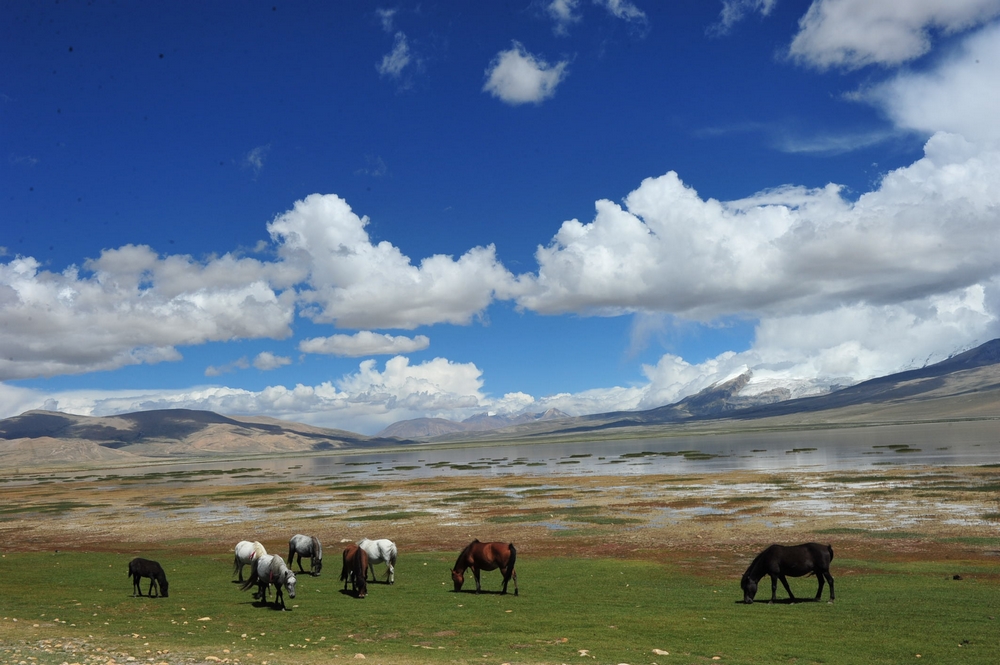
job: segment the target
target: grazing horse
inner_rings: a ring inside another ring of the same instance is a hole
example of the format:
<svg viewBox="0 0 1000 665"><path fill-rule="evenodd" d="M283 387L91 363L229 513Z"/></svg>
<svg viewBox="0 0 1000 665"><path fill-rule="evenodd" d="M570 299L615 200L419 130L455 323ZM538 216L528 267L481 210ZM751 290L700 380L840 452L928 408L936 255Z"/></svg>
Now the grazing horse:
<svg viewBox="0 0 1000 665"><path fill-rule="evenodd" d="M287 567L283 559L277 555L264 555L256 560L251 567L251 574L248 580L241 585L241 590L246 590L255 585L259 591L253 596L266 603L270 585L274 586L276 590L275 606L280 605L281 609L285 609L283 593L283 588L288 590L290 598L295 598L296 578L292 570Z"/></svg>
<svg viewBox="0 0 1000 665"><path fill-rule="evenodd" d="M298 565L301 573L305 573L302 567L301 562L302 558L306 557L311 559L311 569L310 571L313 576L319 576L322 568L322 546L318 538L311 536L296 534L289 541L289 547L288 562L289 566L294 565L296 554L298 557Z"/></svg>
<svg viewBox="0 0 1000 665"><path fill-rule="evenodd" d="M133 597L142 595L140 584L140 578L150 578L150 585L148 591L148 596L153 597L153 589L157 588L157 596L168 597L168 582L161 566L158 562L138 557L130 561L128 568L128 576L133 580Z"/></svg>
<svg viewBox="0 0 1000 665"><path fill-rule="evenodd" d="M395 543L387 539L372 540L365 538L357 543L358 547L364 550L368 557L368 567L371 572L373 582L377 581L374 568L374 564L385 562L387 566L387 575L386 580L388 584L394 584L394 568L397 557L397 548Z"/></svg>
<svg viewBox="0 0 1000 665"><path fill-rule="evenodd" d="M350 581L352 588L357 598L364 598L367 594L367 578L368 558L367 551L352 543L343 551L343 565L340 578L344 583L345 592Z"/></svg>
<svg viewBox="0 0 1000 665"><path fill-rule="evenodd" d="M480 593L480 570L491 571L499 568L503 575L503 584L501 594L506 594L509 580L513 580L515 587L514 596L518 595L517 575L515 570L516 550L512 543L493 542L483 543L476 539L462 550L451 573L455 592L459 592L464 582L464 572L471 566L476 584L476 593Z"/></svg>
<svg viewBox="0 0 1000 665"><path fill-rule="evenodd" d="M807 543L794 546L771 545L756 557L742 576L741 587L744 592L744 602L748 604L752 603L756 593L759 580L765 575L770 575L772 591L771 603L775 602L776 596L777 581L780 580L791 600L795 600L785 576L800 577L815 573L819 584L815 600L820 600L825 582L829 582L831 602L835 599L834 588L834 579L828 570L834 555L832 546L815 543Z"/></svg>
<svg viewBox="0 0 1000 665"><path fill-rule="evenodd" d="M256 541L241 541L234 547L234 574L238 572L239 576L238 582L244 582L243 571L243 566L248 564L252 567L256 560L267 555L266 550L262 544Z"/></svg>

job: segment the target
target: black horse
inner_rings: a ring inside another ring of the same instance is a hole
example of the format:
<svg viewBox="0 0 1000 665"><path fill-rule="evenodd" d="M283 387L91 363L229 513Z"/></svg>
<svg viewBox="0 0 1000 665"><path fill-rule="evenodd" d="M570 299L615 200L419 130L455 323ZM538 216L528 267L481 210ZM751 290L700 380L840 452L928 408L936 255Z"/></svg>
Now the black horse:
<svg viewBox="0 0 1000 665"><path fill-rule="evenodd" d="M796 600L786 580L786 576L798 577L815 574L819 583L815 600L820 600L825 582L829 582L831 602L835 599L834 588L834 579L828 570L834 555L832 546L815 543L807 543L794 546L771 545L756 557L742 576L741 587L744 593L744 602L748 604L752 603L756 593L759 580L766 575L771 575L772 603L776 600L777 581L780 580L791 600Z"/></svg>
<svg viewBox="0 0 1000 665"><path fill-rule="evenodd" d="M168 581L160 564L155 561L137 557L130 561L128 568L128 576L132 578L134 590L133 597L142 595L140 584L140 578L150 578L150 583L148 595L153 598L153 589L157 588L157 594L165 598L168 597Z"/></svg>

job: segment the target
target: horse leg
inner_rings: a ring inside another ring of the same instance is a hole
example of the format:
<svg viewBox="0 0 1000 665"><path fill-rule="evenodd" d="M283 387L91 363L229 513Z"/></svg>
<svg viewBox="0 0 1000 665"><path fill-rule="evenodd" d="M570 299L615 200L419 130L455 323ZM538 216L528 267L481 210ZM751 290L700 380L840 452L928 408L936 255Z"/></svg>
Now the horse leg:
<svg viewBox="0 0 1000 665"><path fill-rule="evenodd" d="M776 602L777 577L778 576L772 574L770 575L771 581L772 593L772 597L769 603L773 603Z"/></svg>
<svg viewBox="0 0 1000 665"><path fill-rule="evenodd" d="M779 575L779 578L782 584L789 596L790 600L795 600L795 597L791 590L786 578L785 575Z"/></svg>
<svg viewBox="0 0 1000 665"><path fill-rule="evenodd" d="M147 595L152 598L153 597L153 590L156 585L156 583L155 579L151 577L150 579L150 583ZM158 596L158 592L157 590L157 594Z"/></svg>
<svg viewBox="0 0 1000 665"><path fill-rule="evenodd" d="M140 582L140 578L136 575L133 579L133 597L142 596Z"/></svg>
<svg viewBox="0 0 1000 665"><path fill-rule="evenodd" d="M512 573L511 577L513 580L515 588L514 595L518 597L518 591L517 576L516 571L515 569Z"/></svg>
<svg viewBox="0 0 1000 665"><path fill-rule="evenodd" d="M828 571L823 573L824 576L829 584L830 592L830 601L835 601L834 588L834 579Z"/></svg>
<svg viewBox="0 0 1000 665"><path fill-rule="evenodd" d="M479 594L481 590L480 579L480 571L477 567L473 567L473 572L476 584L476 593Z"/></svg>
<svg viewBox="0 0 1000 665"><path fill-rule="evenodd" d="M818 590L814 600L818 601L821 599L822 593L824 587L825 581L822 573L815 573L818 581Z"/></svg>
<svg viewBox="0 0 1000 665"><path fill-rule="evenodd" d="M275 606L280 606L283 611L286 609L285 606L282 587L281 585L276 587L276 595Z"/></svg>

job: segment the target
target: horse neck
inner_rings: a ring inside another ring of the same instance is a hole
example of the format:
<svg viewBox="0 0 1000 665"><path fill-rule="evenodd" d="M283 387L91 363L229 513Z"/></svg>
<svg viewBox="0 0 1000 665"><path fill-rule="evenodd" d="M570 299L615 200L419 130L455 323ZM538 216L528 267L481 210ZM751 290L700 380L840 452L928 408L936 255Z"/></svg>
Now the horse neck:
<svg viewBox="0 0 1000 665"><path fill-rule="evenodd" d="M759 554L752 562L744 574L745 577L748 577L756 583L766 574L766 569L763 560L764 559L763 554Z"/></svg>
<svg viewBox="0 0 1000 665"><path fill-rule="evenodd" d="M472 546L472 543L460 553L453 568L457 573L463 573L471 565L468 561Z"/></svg>

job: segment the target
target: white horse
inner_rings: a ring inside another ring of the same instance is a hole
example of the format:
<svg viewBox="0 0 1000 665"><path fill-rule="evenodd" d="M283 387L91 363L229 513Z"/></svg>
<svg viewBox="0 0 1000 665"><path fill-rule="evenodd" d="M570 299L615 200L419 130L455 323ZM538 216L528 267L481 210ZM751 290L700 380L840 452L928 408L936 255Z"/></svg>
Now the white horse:
<svg viewBox="0 0 1000 665"><path fill-rule="evenodd" d="M302 567L301 562L302 558L306 557L311 559L311 574L314 576L319 576L322 568L322 546L318 538L311 536L296 534L289 541L288 565L293 566L295 562L295 556L298 555L298 563L301 573L305 573Z"/></svg>
<svg viewBox="0 0 1000 665"><path fill-rule="evenodd" d="M243 566L248 564L252 565L259 558L267 555L266 549L260 542L254 541L241 541L234 547L234 575L238 572L239 576L238 582L243 582Z"/></svg>
<svg viewBox="0 0 1000 665"><path fill-rule="evenodd" d="M284 611L285 607L283 592L283 588L288 590L290 597L294 599L296 594L295 590L297 580L292 570L287 567L283 559L277 555L264 555L256 560L252 568L250 578L241 586L241 590L247 590L252 586L257 585L258 591L254 597L266 602L270 585L274 585L276 592L275 606L279 605Z"/></svg>
<svg viewBox="0 0 1000 665"><path fill-rule="evenodd" d="M374 564L377 563L385 562L387 566L387 574L386 581L390 584L394 584L394 568L397 557L397 547L395 543L387 539L372 540L365 538L357 543L360 548L364 549L368 556L368 568L371 572L372 576L372 582L376 581L376 575L374 569Z"/></svg>

